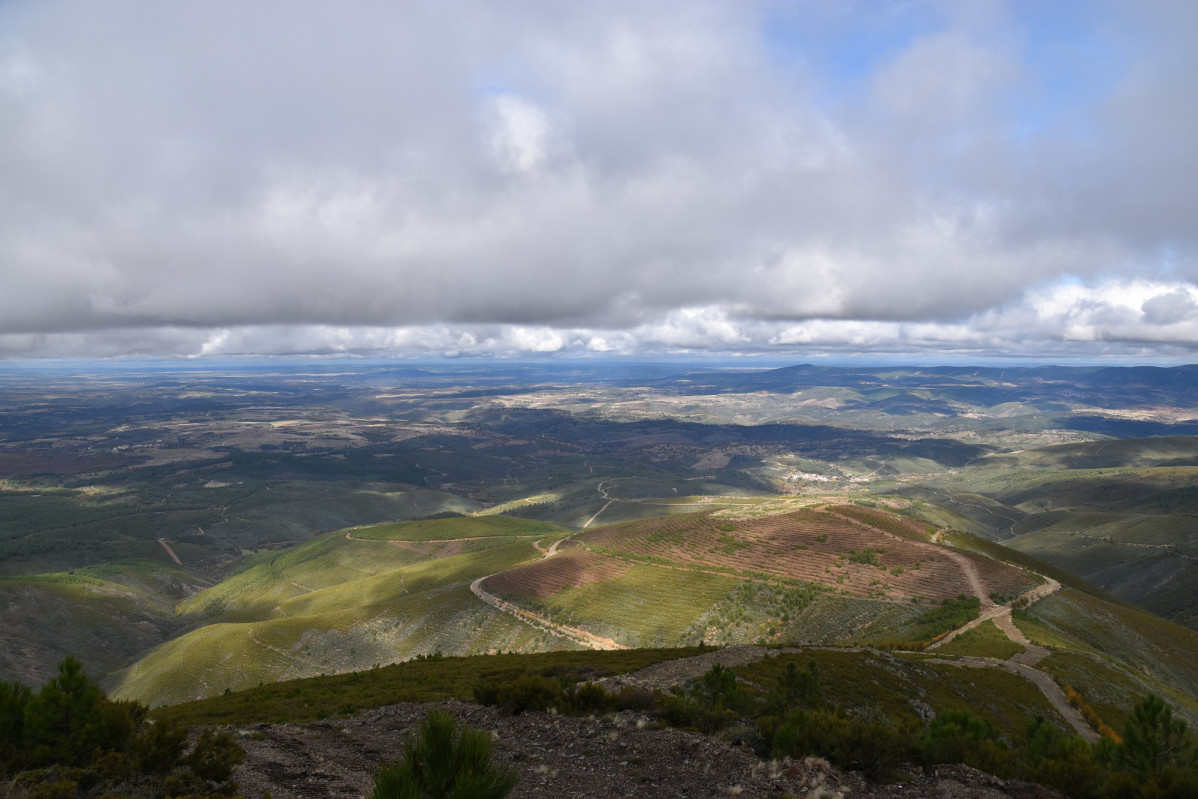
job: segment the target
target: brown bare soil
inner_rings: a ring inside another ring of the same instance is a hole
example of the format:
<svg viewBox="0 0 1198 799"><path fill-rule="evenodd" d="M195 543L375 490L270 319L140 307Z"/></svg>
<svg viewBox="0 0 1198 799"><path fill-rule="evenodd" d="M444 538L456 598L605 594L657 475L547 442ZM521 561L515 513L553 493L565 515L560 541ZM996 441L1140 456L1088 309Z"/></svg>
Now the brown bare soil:
<svg viewBox="0 0 1198 799"><path fill-rule="evenodd" d="M917 598L935 601L963 594L977 595L979 586L970 576L978 576L983 595L993 592L1015 595L1028 586L1028 577L1018 568L916 539L915 522L879 513L877 519L855 513L864 509L853 507L854 519L835 508L803 509L792 513L732 522L704 513L658 518L601 528L578 535L563 551L565 555L583 547L610 560L649 561L744 575L764 575L832 585L856 595L906 603ZM527 571L522 584L536 582L533 576L551 567L548 561L521 567ZM543 598L552 594L551 586L571 584L546 577L536 596ZM587 563L593 573L601 568L597 559ZM873 525L884 523L896 532ZM528 592L513 585L514 593Z"/></svg>
<svg viewBox="0 0 1198 799"><path fill-rule="evenodd" d="M550 597L567 587L580 587L590 583L605 581L620 576L629 570L631 564L581 549L574 548L561 550L554 556L489 577L483 584L487 591L499 595L516 594L543 599Z"/></svg>

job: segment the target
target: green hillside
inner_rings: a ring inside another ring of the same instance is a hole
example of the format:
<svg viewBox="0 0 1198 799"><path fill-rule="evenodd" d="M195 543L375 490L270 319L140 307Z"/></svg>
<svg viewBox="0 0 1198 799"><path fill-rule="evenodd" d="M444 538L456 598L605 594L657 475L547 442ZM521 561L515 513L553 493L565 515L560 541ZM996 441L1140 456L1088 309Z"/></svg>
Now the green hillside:
<svg viewBox="0 0 1198 799"><path fill-rule="evenodd" d="M559 537L562 531L555 526L504 519L450 519L461 539L446 538L448 527L438 524L432 552L416 552L386 540L361 540L336 532L281 552L260 555L246 570L180 604L181 620L198 628L152 650L134 664L105 681L112 695L157 705L239 689L263 682L356 670L440 652L457 654L573 648L573 644L527 625L479 601L468 589L473 580L542 557L534 545L539 535L513 535L514 530L539 530ZM492 536L473 535L484 529L492 530ZM417 536L419 527L407 531Z"/></svg>
<svg viewBox="0 0 1198 799"><path fill-rule="evenodd" d="M990 456L965 469L892 489L919 502L916 511L928 520L1000 542L1079 577L1145 609L1198 630L1198 465L1198 438L1175 436L1048 446Z"/></svg>
<svg viewBox="0 0 1198 799"><path fill-rule="evenodd" d="M182 568L145 560L115 562L68 572L0 578L0 627L4 632L4 646L0 648L0 679L35 682L38 675L53 669L65 651L79 655L97 676L109 672L178 631L182 625L173 610L179 599L203 588L206 583Z"/></svg>
<svg viewBox="0 0 1198 799"><path fill-rule="evenodd" d="M354 539L402 541L438 541L499 536L540 537L552 538L567 535L570 531L566 528L552 523L502 516L487 515L474 517L430 519L378 525L353 530L348 534Z"/></svg>
<svg viewBox="0 0 1198 799"><path fill-rule="evenodd" d="M1054 654L1040 665L1061 683L1072 685L1083 693L1090 703L1121 725L1124 712L1141 696L1151 691L1166 697L1194 723L1198 723L1198 633L1138 609L1066 588L1016 616L1016 623L1032 641L1052 648Z"/></svg>

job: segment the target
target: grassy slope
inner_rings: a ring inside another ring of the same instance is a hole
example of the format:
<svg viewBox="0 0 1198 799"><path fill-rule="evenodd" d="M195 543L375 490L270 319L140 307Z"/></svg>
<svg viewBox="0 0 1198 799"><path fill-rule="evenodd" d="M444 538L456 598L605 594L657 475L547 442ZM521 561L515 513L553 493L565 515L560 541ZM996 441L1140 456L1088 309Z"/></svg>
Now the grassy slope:
<svg viewBox="0 0 1198 799"><path fill-rule="evenodd" d="M561 536L571 532L566 528L549 522L535 521L506 516L486 516L436 519L377 525L352 531L351 535L357 539L389 540L394 541L437 541L467 538L500 536L541 537Z"/></svg>
<svg viewBox="0 0 1198 799"><path fill-rule="evenodd" d="M362 669L439 651L457 655L503 650L533 651L573 647L567 642L540 632L479 602L468 590L469 581L539 557L530 540L501 536L474 543L471 550L441 558L415 554L386 542L347 540L343 534L333 534L259 561L244 572L182 605L185 610L206 625L157 648L107 682L113 696L160 704L244 688L261 682Z"/></svg>
<svg viewBox="0 0 1198 799"><path fill-rule="evenodd" d="M1149 690L1165 696L1193 722L1198 720L1198 633L1133 607L1109 601L1066 588L1034 605L1027 614L1019 614L1015 621L1032 641L1051 647L1055 653L1040 667L1079 690L1111 726L1119 726L1121 715Z"/></svg>
<svg viewBox="0 0 1198 799"><path fill-rule="evenodd" d="M641 647L700 643L701 635L687 634L718 603L729 595L738 582L732 578L639 564L617 578L587 584L578 588L570 587L556 594L543 605L551 616L629 645Z"/></svg>
<svg viewBox="0 0 1198 799"><path fill-rule="evenodd" d="M918 720L919 706L929 707L937 713L952 709L965 709L991 720L1003 732L1013 737L1021 733L1037 714L1064 726L1037 688L1019 676L1000 670L982 670L929 662L919 655L825 650L813 650L763 660L735 670L756 685L772 686L791 661L803 669L813 659L820 672L825 702L860 716Z"/></svg>
<svg viewBox="0 0 1198 799"><path fill-rule="evenodd" d="M347 539L344 533L332 534L288 550L262 555L240 574L183 604L189 618L209 625L158 648L110 683L115 695L160 704L250 687L263 682L364 669L438 651L455 654L562 649L574 646L525 625L478 602L467 589L470 580L540 559L532 535L521 537L517 531L534 529L537 523L491 516L483 519L447 519L473 541L446 541L441 524L396 526L412 543ZM742 574L716 574L635 561L614 578L565 588L531 605L566 623L579 625L634 646L800 640L822 642L883 640L908 627L924 608L844 595L835 589ZM1024 623L1030 637L1059 649L1045 667L1083 692L1112 723L1147 690L1161 692L1193 713L1198 676L1198 636L1116 601L1073 578L1064 592L1036 605ZM1005 657L1017 650L988 625L950 645L947 653ZM980 539L958 535L957 542L998 559L1008 556L1027 568L1054 572L1030 557Z"/></svg>
<svg viewBox="0 0 1198 799"><path fill-rule="evenodd" d="M661 662L698 654L698 649L634 650L614 651L567 651L525 654L498 654L469 657L447 657L411 661L349 674L325 676L259 686L247 690L157 709L152 717L174 719L188 725L311 721L327 715L382 706L403 701L420 702L473 699L473 688L484 679L510 679L526 672L554 674L581 669L597 676L630 672Z"/></svg>
<svg viewBox="0 0 1198 799"><path fill-rule="evenodd" d="M884 559L926 538L926 525L869 508L841 506L836 514L799 511L793 518L801 524L814 524L806 538L783 539L784 526L763 534L751 532L760 515L710 517L706 514L609 526L577 536L578 545L594 555L625 566L619 576L600 578L594 574L573 585L554 584L550 573L560 571L561 561L537 563L525 570L523 578L494 580L490 587L556 621L581 627L630 646L808 641L822 643L898 640L913 620L928 607L881 598L846 595L839 581L854 547L877 543ZM756 546L764 552L763 570L784 562L799 565L810 561L816 554L808 545L823 552L830 568L807 569L820 583L794 580L786 570L771 574L751 569L738 556ZM878 583L894 579L891 572L874 566L854 566ZM849 515L899 536L900 541L869 531L839 516Z"/></svg>
<svg viewBox="0 0 1198 799"><path fill-rule="evenodd" d="M561 652L523 655L502 655L410 662L356 673L266 685L225 696L159 709L153 715L190 724L217 723L245 725L260 722L308 721L403 701L472 700L474 686L485 679L509 679L526 672L550 675L579 670L598 675L631 671L659 662L696 654L697 650L638 650L605 652ZM820 671L825 701L859 717L917 720L922 712L965 708L992 721L1003 733L1015 738L1038 715L1062 724L1036 687L1014 674L931 663L919 656L814 649L796 654L782 654L734 669L748 685L769 688L791 661L803 668L813 659Z"/></svg>
<svg viewBox="0 0 1198 799"><path fill-rule="evenodd" d="M1005 660L1025 651L1023 647L1015 643L991 621L987 621L959 635L951 641L935 650L937 654L943 656L958 655L995 658Z"/></svg>
<svg viewBox="0 0 1198 799"><path fill-rule="evenodd" d="M46 674L53 674L57 663L66 655L77 655L97 676L120 666L137 653L160 643L180 627L173 610L178 598L203 586L197 578L178 567L140 560L119 562L62 573L0 578L0 627L3 631L4 646L0 648L0 680L16 679L28 684L39 685Z"/></svg>

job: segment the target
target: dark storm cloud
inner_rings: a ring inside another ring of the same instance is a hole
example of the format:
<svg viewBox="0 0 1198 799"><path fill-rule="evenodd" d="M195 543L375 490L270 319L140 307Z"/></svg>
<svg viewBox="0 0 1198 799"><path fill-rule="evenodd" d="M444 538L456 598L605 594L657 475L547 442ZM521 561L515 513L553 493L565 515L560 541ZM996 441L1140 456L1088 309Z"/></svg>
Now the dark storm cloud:
<svg viewBox="0 0 1198 799"><path fill-rule="evenodd" d="M244 352L523 352L881 348L1051 351L1098 342L1187 347L1198 340L1192 321L1196 279L1195 12L1186 2L1078 4L1088 48L1106 61L1069 105L1056 102L1086 70L1048 74L1034 56L1035 3L908 3L913 23L871 18L872 6L780 3L416 4L61 2L0 6L0 354L197 354ZM778 40L779 21L852 39L857 24L884 38L864 68Z"/></svg>

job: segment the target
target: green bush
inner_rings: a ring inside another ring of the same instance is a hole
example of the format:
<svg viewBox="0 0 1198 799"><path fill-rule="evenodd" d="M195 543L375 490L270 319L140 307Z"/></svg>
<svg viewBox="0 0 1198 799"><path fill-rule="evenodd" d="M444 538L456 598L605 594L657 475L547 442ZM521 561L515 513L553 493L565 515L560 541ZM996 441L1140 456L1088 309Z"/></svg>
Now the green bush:
<svg viewBox="0 0 1198 799"><path fill-rule="evenodd" d="M1014 754L999 739L998 733L993 724L964 710L953 710L943 713L932 720L918 742L919 758L926 767L943 763L963 763L998 776L1010 776L1014 770Z"/></svg>
<svg viewBox="0 0 1198 799"><path fill-rule="evenodd" d="M710 733L724 728L742 716L751 715L756 709L756 703L753 697L738 684L734 672L717 663L705 674L681 688L677 688L661 702L661 713L668 723L674 726L697 729Z"/></svg>
<svg viewBox="0 0 1198 799"><path fill-rule="evenodd" d="M825 757L839 766L859 770L873 779L886 776L912 757L911 730L878 721L864 721L850 718L837 710L816 710L798 709L790 713L780 725L775 718L765 717L759 724L759 730L770 742L770 751L774 758L790 757L798 758L814 755Z"/></svg>
<svg viewBox="0 0 1198 799"><path fill-rule="evenodd" d="M962 594L954 599L945 599L940 604L922 613L912 621L902 640L876 641L875 646L886 649L922 649L947 633L977 618L980 614L980 601L977 597Z"/></svg>
<svg viewBox="0 0 1198 799"><path fill-rule="evenodd" d="M0 776L16 775L14 780L30 797L145 795L209 795L215 791L228 794L236 789L230 780L233 767L244 759L244 753L228 733L214 733L206 727L186 755L187 730L170 722L145 723L146 708L136 703L110 701L85 673L79 660L68 658L60 664L58 674L36 694L16 683L0 683Z"/></svg>
<svg viewBox="0 0 1198 799"><path fill-rule="evenodd" d="M244 760L245 753L236 743L229 732L214 733L210 728L204 728L201 733L193 749L182 761L196 775L202 779L217 783L224 782L230 779L233 768Z"/></svg>
<svg viewBox="0 0 1198 799"><path fill-rule="evenodd" d="M419 735L405 739L403 757L399 762L380 771L376 778L372 799L503 799L515 786L518 777L513 770L492 764L492 747L490 738L484 731L472 728L459 729L454 717L445 711L430 711L422 724Z"/></svg>
<svg viewBox="0 0 1198 799"><path fill-rule="evenodd" d="M724 728L737 719L737 714L731 709L707 706L690 693L680 692L666 697L661 701L660 712L666 722L672 726L687 729L696 729L706 733L711 733Z"/></svg>
<svg viewBox="0 0 1198 799"><path fill-rule="evenodd" d="M24 722L26 710L32 699L32 693L28 687L16 682L0 682L0 773L7 771L11 766L16 765L21 758L24 743Z"/></svg>
<svg viewBox="0 0 1198 799"><path fill-rule="evenodd" d="M1085 797L1098 796L1104 781L1104 772L1095 759L1093 748L1078 736L1065 733L1041 717L1036 717L1027 730L1023 744L1019 751L1019 775L1024 779L1044 785L1071 796Z"/></svg>
<svg viewBox="0 0 1198 799"><path fill-rule="evenodd" d="M822 688L819 670L814 660L810 660L805 670L800 670L794 662L788 664L786 670L779 676L777 686L766 696L765 707L768 714L783 715L796 708L817 708L822 700Z"/></svg>
<svg viewBox="0 0 1198 799"><path fill-rule="evenodd" d="M187 741L187 729L166 721L147 724L142 732L132 741L131 750L138 769L144 773L166 775L179 763L183 756Z"/></svg>
<svg viewBox="0 0 1198 799"><path fill-rule="evenodd" d="M563 689L560 681L539 675L526 673L505 681L485 681L476 686L474 693L475 701L480 704L497 706L512 714L528 711L545 711L552 707L560 707L564 704Z"/></svg>

